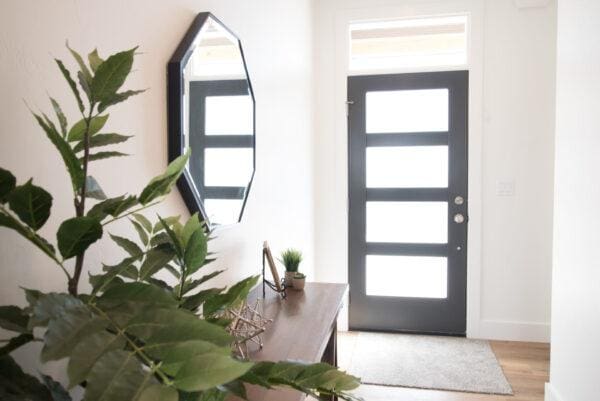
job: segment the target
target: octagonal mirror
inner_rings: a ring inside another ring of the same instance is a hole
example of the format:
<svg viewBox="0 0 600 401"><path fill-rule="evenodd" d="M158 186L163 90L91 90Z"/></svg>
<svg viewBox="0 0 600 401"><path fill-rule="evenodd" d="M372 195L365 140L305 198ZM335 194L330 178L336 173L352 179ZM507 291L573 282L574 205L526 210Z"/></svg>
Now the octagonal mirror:
<svg viewBox="0 0 600 401"><path fill-rule="evenodd" d="M254 175L255 163L255 102L241 43L237 36L210 13L201 13L196 18L172 57L168 65L169 157L170 162L182 154L187 147L191 148L191 157L178 185L184 200L191 213L200 212L210 229L240 222Z"/></svg>

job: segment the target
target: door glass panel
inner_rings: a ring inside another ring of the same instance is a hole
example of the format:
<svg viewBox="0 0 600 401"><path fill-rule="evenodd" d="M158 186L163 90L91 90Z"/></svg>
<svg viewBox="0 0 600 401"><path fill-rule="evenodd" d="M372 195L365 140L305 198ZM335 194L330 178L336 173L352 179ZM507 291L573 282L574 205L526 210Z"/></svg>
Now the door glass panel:
<svg viewBox="0 0 600 401"><path fill-rule="evenodd" d="M447 243L447 224L448 219L447 202L391 202L369 201L366 205L366 242L416 243Z"/></svg>
<svg viewBox="0 0 600 401"><path fill-rule="evenodd" d="M447 298L447 257L396 256L366 255L366 295L373 296L415 297L428 298Z"/></svg>
<svg viewBox="0 0 600 401"><path fill-rule="evenodd" d="M409 146L405 147L367 147L366 152L366 182L368 188L411 188L434 187L444 188L448 186L448 146Z"/></svg>
<svg viewBox="0 0 600 401"><path fill-rule="evenodd" d="M418 132L448 132L448 89L407 90L387 91L375 91L366 93L366 133L395 133Z"/></svg>
<svg viewBox="0 0 600 401"><path fill-rule="evenodd" d="M253 160L254 154L252 148L209 148L205 150L205 186L229 186L244 187L248 185L253 171Z"/></svg>
<svg viewBox="0 0 600 401"><path fill-rule="evenodd" d="M206 96L206 124L205 129L206 135L252 135L253 131L253 102L251 96Z"/></svg>

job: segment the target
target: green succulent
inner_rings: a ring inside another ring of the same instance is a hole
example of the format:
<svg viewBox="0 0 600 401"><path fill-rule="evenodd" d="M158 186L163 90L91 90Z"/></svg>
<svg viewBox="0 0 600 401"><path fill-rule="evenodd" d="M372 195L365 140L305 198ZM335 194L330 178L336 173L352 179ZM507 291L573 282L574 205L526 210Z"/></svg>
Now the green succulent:
<svg viewBox="0 0 600 401"><path fill-rule="evenodd" d="M286 271L291 272L297 272L303 257L301 251L293 248L289 248L281 253L280 259L281 263L285 266Z"/></svg>

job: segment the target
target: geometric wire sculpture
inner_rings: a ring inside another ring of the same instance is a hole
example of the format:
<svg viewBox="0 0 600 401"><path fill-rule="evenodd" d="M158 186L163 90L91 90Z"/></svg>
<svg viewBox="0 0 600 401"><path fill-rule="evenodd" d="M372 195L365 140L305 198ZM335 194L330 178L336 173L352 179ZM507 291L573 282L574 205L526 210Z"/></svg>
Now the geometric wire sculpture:
<svg viewBox="0 0 600 401"><path fill-rule="evenodd" d="M227 329L234 339L232 346L234 352L242 359L248 359L249 355L248 350L248 342L257 344L261 350L263 347L262 334L266 329L266 325L274 321L273 320L264 318L261 313L262 307L261 300L258 298L252 308L245 300L240 306L228 309L223 313L222 317L232 320Z"/></svg>

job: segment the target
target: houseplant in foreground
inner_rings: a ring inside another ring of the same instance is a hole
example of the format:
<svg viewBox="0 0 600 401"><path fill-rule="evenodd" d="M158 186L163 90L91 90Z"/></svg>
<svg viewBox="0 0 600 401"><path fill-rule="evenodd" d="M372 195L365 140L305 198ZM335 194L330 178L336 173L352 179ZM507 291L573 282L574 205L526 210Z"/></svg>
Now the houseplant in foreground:
<svg viewBox="0 0 600 401"><path fill-rule="evenodd" d="M205 288L206 283L222 271L200 275L202 268L211 261L205 227L196 214L185 223L174 217L160 217L153 223L141 212L157 204L168 194L185 167L190 151L172 162L162 174L152 179L138 194L108 198L90 172L93 161L125 155L115 150L97 150L127 141L129 137L114 133L102 133L110 108L141 92L137 90L119 91L131 70L136 48L102 59L95 50L88 55L88 63L76 52L69 48L78 66L77 83L62 61L55 60L77 103L82 118L70 126L58 102L50 98L57 122L45 114L32 111L33 116L64 161L72 186L74 216L61 223L56 234L56 247L38 233L50 216L53 196L30 180L20 184L11 172L0 168L0 226L14 231L29 241L48 257L48 263L56 266L56 273L65 275L66 293L46 293L41 289L24 289L28 307L0 306L0 327L17 334L0 347L0 400L66 401L71 399L67 391L49 376L42 376L42 381L24 373L8 354L33 341L43 342L41 362L67 359L68 387L83 386L85 401L107 400L116 401L220 401L233 394L245 399L245 384L254 384L265 387L286 386L311 395L336 395L345 400L357 399L348 392L358 386L359 380L325 364L305 364L298 362L253 362L236 359L231 352L231 338L223 328L230 322L222 317L222 310L241 303L259 278L250 277L228 288ZM92 274L84 262L86 251L105 234L111 223L124 218L129 219L137 235L136 239L110 235L126 254L119 264L103 267L101 274ZM83 273L88 274L92 290L88 293L79 292ZM173 277L167 283L155 276L166 271Z"/></svg>

